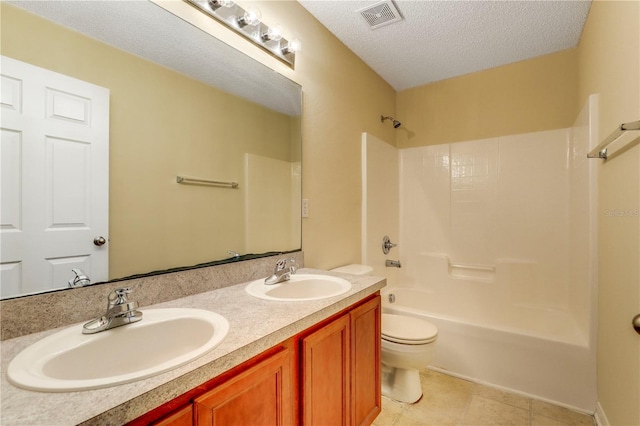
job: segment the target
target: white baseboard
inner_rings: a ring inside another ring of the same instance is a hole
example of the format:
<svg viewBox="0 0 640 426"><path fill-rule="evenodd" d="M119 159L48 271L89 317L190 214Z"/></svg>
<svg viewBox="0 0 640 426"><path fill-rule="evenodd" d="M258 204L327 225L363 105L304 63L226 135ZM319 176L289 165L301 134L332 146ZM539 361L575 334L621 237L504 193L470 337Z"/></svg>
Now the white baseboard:
<svg viewBox="0 0 640 426"><path fill-rule="evenodd" d="M603 408L600 403L598 401L596 410L594 415L596 423L597 426L610 426L610 424L606 416Z"/></svg>

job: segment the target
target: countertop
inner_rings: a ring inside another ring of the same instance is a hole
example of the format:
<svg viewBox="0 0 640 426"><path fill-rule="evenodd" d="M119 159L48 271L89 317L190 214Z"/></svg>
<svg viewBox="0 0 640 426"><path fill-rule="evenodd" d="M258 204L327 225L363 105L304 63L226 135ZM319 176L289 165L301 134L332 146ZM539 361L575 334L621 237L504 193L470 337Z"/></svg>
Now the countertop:
<svg viewBox="0 0 640 426"><path fill-rule="evenodd" d="M248 282L140 308L144 313L145 309L174 307L203 309L213 311L225 317L230 325L229 333L221 344L203 356L187 364L164 373L131 383L95 390L76 392L48 393L23 390L12 385L6 380L6 369L12 358L29 345L66 327L36 333L1 342L1 365L2 371L0 396L1 400L0 422L3 426L20 425L70 425L81 424L119 425L129 421L230 369L376 292L387 284L384 278L371 276L355 276L303 268L299 272L332 275L345 278L353 284L350 291L342 295L321 300L298 302L283 302L258 299L246 293L245 288ZM96 362L110 362L106 359Z"/></svg>

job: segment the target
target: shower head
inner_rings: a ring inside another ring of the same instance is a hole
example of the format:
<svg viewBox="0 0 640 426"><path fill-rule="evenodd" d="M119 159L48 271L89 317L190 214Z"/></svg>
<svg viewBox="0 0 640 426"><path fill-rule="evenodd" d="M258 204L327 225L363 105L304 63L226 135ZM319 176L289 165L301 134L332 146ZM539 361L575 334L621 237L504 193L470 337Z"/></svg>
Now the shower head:
<svg viewBox="0 0 640 426"><path fill-rule="evenodd" d="M398 128L401 126L401 122L397 120L390 116L381 116L381 122L383 122L388 119L389 120L391 120L393 124L393 127L397 129Z"/></svg>

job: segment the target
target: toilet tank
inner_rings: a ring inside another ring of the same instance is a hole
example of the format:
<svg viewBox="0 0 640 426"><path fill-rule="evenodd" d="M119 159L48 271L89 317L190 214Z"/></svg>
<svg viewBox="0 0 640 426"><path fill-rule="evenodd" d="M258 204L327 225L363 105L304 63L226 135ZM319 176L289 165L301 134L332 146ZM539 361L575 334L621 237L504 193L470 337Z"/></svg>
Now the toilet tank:
<svg viewBox="0 0 640 426"><path fill-rule="evenodd" d="M371 266L359 264L351 264L332 269L329 271L335 272L351 274L356 275L369 275L373 272L373 268Z"/></svg>

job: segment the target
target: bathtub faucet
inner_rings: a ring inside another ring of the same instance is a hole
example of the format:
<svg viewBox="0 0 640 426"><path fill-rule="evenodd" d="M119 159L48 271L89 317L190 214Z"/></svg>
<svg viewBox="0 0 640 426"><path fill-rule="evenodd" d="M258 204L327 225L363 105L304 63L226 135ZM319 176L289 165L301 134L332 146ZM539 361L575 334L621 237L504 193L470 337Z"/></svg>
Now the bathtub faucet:
<svg viewBox="0 0 640 426"><path fill-rule="evenodd" d="M401 264L399 260L386 260L385 262L385 266L388 267L394 267L401 268Z"/></svg>

